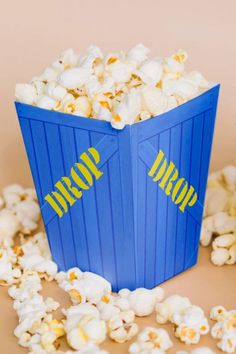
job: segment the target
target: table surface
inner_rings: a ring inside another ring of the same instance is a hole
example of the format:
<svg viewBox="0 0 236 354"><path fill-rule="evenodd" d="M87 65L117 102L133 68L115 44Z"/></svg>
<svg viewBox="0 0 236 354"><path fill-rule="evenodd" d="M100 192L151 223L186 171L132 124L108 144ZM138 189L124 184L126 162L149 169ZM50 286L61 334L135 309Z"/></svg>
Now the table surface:
<svg viewBox="0 0 236 354"><path fill-rule="evenodd" d="M236 309L236 265L230 266L217 267L211 264L210 259L210 248L206 248L200 247L199 258L198 264L194 267L170 280L162 284L167 296L173 294L178 294L189 297L192 303L201 306L208 316L212 306L218 305L222 305L229 309ZM27 353L27 349L18 346L17 340L12 333L17 324L17 316L12 307L12 301L8 295L6 287L1 287L0 290L0 349L0 353L9 354ZM180 342L173 334L173 325L169 324L159 326L168 330L168 331L175 345L167 352L171 354L179 350L190 350L196 347L205 346L211 347L217 353L221 353L217 349L215 340L209 334L201 337L200 342L196 345L186 345ZM65 308L71 305L68 295L64 291L59 288L55 282L48 283L44 282L44 288L42 294L45 296L51 296L56 300ZM131 342L123 344L117 344L108 339L101 347L112 353L116 354L121 353L128 353L128 348ZM140 329L151 325L156 326L154 313L153 315L145 318L137 318L136 322L139 324ZM67 349L63 340L60 349L63 350ZM61 317L59 309L55 315Z"/></svg>

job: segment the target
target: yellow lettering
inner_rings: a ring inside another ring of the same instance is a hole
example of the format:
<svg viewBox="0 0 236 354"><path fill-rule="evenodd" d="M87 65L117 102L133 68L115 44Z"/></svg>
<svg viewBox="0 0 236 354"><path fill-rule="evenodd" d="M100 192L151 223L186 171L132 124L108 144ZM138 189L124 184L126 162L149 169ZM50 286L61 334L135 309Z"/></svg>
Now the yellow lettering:
<svg viewBox="0 0 236 354"><path fill-rule="evenodd" d="M89 187L82 179L77 173L74 168L71 168L71 176L75 183L81 188L88 191ZM88 182L91 187L93 183L92 177L89 171L85 166L80 163L76 163L75 165L85 178L87 182Z"/></svg>
<svg viewBox="0 0 236 354"><path fill-rule="evenodd" d="M63 182L59 181L55 184L55 186L61 193L65 199L69 202L70 206L71 206L75 203L76 199L71 196L65 187L62 183Z"/></svg>
<svg viewBox="0 0 236 354"><path fill-rule="evenodd" d="M166 195L168 195L169 196L171 192L173 186L173 182L178 178L178 171L176 167L174 171L174 172L170 178L166 187L165 191Z"/></svg>
<svg viewBox="0 0 236 354"><path fill-rule="evenodd" d="M196 203L197 199L197 194L194 190L193 186L190 186L190 187L181 205L180 204L180 209L183 213L184 212L187 205L192 206Z"/></svg>
<svg viewBox="0 0 236 354"><path fill-rule="evenodd" d="M82 191L78 190L77 188L72 186L71 183L72 185L70 178L68 177L62 177L63 182L64 182L69 190L75 197L79 199L80 198L82 197Z"/></svg>
<svg viewBox="0 0 236 354"><path fill-rule="evenodd" d="M172 192L172 200L175 204L179 204L183 199L185 195L187 192L188 188L188 184L185 180L184 178L180 178L176 184ZM185 182L184 186L182 190L176 200L175 199L181 187L184 182Z"/></svg>
<svg viewBox="0 0 236 354"><path fill-rule="evenodd" d="M94 175L96 179L99 179L103 174L96 166L87 153L83 153L80 157L80 158L87 166ZM98 152L95 148L89 148L88 150L92 156L96 164L98 164L100 161L100 156Z"/></svg>
<svg viewBox="0 0 236 354"><path fill-rule="evenodd" d="M71 207L76 201L82 197L83 193L80 189L87 190L93 185L93 174L97 180L103 175L103 172L98 169L96 165L100 162L100 156L98 152L95 148L92 147L88 149L91 157L85 152L81 154L80 158L84 164L80 163L75 163L75 166L71 168L70 173L70 177L63 176L60 180L55 183L55 187L57 188L59 192L54 191L50 194L47 194L44 199L48 202L55 212L61 217L68 211L67 201ZM79 188L73 186L73 181Z"/></svg>
<svg viewBox="0 0 236 354"><path fill-rule="evenodd" d="M62 207L65 210L63 211L62 211L58 204L55 201L50 194L47 194L44 199L47 201L59 216L61 218L63 215L65 211L65 214L68 210L68 207L66 202L64 198L57 192L54 192L53 190L52 194Z"/></svg>
<svg viewBox="0 0 236 354"><path fill-rule="evenodd" d="M157 157L150 170L148 174L151 177L153 177L161 161L164 156L164 154L162 150L159 150Z"/></svg>
<svg viewBox="0 0 236 354"><path fill-rule="evenodd" d="M175 164L174 166L173 162L170 162L170 163L165 173L165 174L162 179L160 183L159 184L160 188L164 190L166 184L170 176L175 168Z"/></svg>

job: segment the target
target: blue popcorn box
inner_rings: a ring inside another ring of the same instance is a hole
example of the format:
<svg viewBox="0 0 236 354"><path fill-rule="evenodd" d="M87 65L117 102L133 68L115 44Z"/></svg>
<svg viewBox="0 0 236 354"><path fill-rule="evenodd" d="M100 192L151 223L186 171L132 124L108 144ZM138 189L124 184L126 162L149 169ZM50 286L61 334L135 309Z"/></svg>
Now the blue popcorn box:
<svg viewBox="0 0 236 354"><path fill-rule="evenodd" d="M219 90L219 85L215 85L195 98L167 112L148 120L127 126L122 131L113 129L108 122L85 118L44 109L16 102L16 108L22 133L52 255L60 270L65 270L76 266L83 270L94 272L101 275L110 281L115 291L125 287L131 289L139 287L151 288L195 265L197 261L201 224Z"/></svg>

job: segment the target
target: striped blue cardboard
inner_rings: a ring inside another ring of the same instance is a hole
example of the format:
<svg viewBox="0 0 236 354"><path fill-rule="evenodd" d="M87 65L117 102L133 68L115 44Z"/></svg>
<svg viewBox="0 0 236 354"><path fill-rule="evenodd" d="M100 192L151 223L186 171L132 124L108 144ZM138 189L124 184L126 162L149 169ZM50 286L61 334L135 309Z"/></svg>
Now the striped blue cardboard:
<svg viewBox="0 0 236 354"><path fill-rule="evenodd" d="M125 127L122 131L114 130L109 123L46 110L16 102L16 107L23 137L53 258L62 270L75 266L100 274L112 282L114 291L126 287L132 289L143 286L151 288L196 264L202 216L218 96L219 84L199 96L172 110L149 120ZM55 189L55 183L63 176L69 175L71 168L84 152L92 146L100 153L99 169L103 172L102 177L94 182L93 186L60 218L45 200L45 196ZM164 152L166 159L173 162L181 175L194 187L198 196L197 202L183 213L148 174L159 150Z"/></svg>

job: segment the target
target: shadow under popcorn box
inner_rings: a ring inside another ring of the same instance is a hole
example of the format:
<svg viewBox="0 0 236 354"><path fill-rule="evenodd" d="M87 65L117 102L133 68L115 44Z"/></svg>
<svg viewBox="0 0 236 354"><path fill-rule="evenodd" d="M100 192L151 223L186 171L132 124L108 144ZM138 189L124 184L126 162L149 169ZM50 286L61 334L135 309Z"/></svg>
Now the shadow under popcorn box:
<svg viewBox="0 0 236 354"><path fill-rule="evenodd" d="M113 129L110 123L42 109L16 102L17 112L49 242L53 258L61 271L77 266L83 270L94 272L103 276L111 282L114 291L125 287L132 289L139 287L151 288L159 284L194 265L197 261L199 239L216 111L219 89L219 85L215 85L207 91L177 108L151 119L126 127L121 131Z"/></svg>

